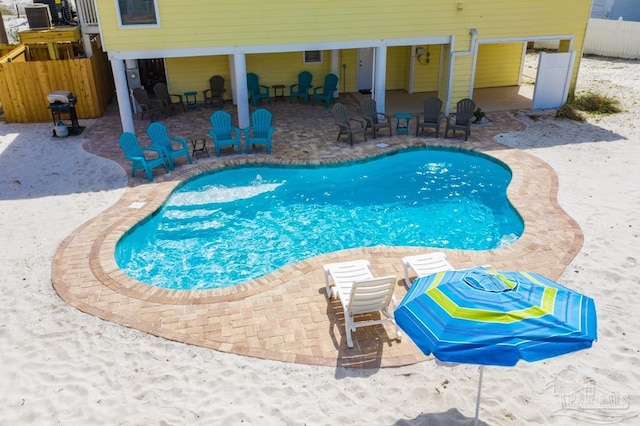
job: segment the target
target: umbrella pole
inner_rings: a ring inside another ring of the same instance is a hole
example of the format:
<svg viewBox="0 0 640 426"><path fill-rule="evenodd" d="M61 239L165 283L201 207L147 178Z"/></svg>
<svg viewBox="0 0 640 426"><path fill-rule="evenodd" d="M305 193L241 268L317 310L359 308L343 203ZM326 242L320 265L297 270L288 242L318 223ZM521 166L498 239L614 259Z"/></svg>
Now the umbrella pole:
<svg viewBox="0 0 640 426"><path fill-rule="evenodd" d="M481 396L481 392L483 375L483 366L479 366L479 382L477 396L476 411L475 413L474 426L478 426L479 416L480 400Z"/></svg>

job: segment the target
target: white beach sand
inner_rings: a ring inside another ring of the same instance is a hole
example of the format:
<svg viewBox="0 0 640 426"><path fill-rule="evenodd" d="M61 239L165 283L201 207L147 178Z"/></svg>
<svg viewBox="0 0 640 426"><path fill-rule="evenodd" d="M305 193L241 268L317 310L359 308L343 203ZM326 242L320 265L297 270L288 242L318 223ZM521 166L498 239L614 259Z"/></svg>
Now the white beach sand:
<svg viewBox="0 0 640 426"><path fill-rule="evenodd" d="M474 414L479 370L474 366L444 366L435 361L399 368L356 370L281 363L248 358L169 341L85 315L61 300L51 286L51 259L57 247L73 230L115 202L122 194L126 179L125 171L113 162L84 153L81 139L66 138L63 143L50 137L51 124L25 125L0 124L0 294L2 302L0 328L0 424L5 425L181 425L185 424L256 425L284 424L299 425L471 425ZM548 162L559 174L559 203L581 225L585 238L583 249L558 281L595 299L598 312L599 339L591 349L539 363L520 363L514 368L485 368L480 417L486 425L640 423L640 308L640 138L640 61L583 60L578 90L592 90L621 99L626 112L583 124L529 113L518 113L529 126L525 131L496 138L499 142L525 150ZM595 391L595 399L584 398L587 390Z"/></svg>

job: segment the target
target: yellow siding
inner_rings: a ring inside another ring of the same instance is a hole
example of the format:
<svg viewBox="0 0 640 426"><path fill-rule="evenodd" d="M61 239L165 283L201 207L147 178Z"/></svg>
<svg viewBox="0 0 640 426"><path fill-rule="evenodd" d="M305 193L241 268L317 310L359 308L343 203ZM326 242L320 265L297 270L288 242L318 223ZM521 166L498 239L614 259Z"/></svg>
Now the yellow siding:
<svg viewBox="0 0 640 426"><path fill-rule="evenodd" d="M408 89L412 39L431 37L452 37L454 45L430 46L431 53L429 65L415 64L414 91L429 91L437 89L442 99L450 92L452 106L460 98L468 96L474 70L476 87L516 84L521 52L516 52L518 43L491 46L480 44L477 68L473 69L473 55L450 56L452 52L466 52L471 48L469 31L476 28L478 40L519 38L524 39L545 36L569 35L573 37L572 49L581 53L592 0L492 0L468 0L460 3L447 0L407 0L400 3L378 0L366 1L344 0L338 3L325 0L282 0L275 2L260 0L237 0L230 8L209 0L157 0L160 26L153 28L119 28L114 0L96 0L100 17L104 50L125 56L127 52L144 52L148 58L156 50L162 50L164 56L187 56L181 49L215 49L217 56L166 60L170 84L176 90L205 90L210 75L221 74L230 82L227 53L247 53L247 70L259 74L262 84L293 84L300 70L309 70L314 76L314 85L321 84L324 75L330 71L330 52L326 50L323 64L303 65L301 51L307 46L311 49L330 43L345 47L340 52L340 90L350 92L356 89L357 58L354 46L383 39L389 46L387 53L387 89ZM286 53L254 53L261 51L290 51L298 52ZM575 86L578 70L575 66L571 87ZM407 40L398 46L394 46L394 40ZM454 74L449 82L449 71L452 66Z"/></svg>
<svg viewBox="0 0 640 426"><path fill-rule="evenodd" d="M474 85L475 88L510 86L518 85L523 48L523 42L518 43L484 44L479 45L476 66L476 71Z"/></svg>
<svg viewBox="0 0 640 426"><path fill-rule="evenodd" d="M410 59L411 52L409 47L392 47L387 50L386 75L385 85L387 90L407 89L409 77L408 72L408 66Z"/></svg>
<svg viewBox="0 0 640 426"><path fill-rule="evenodd" d="M449 45L443 45L442 48L441 57L442 63L440 66L440 73L442 74L439 80L438 89L438 95L444 102L446 99L447 89L450 83L449 79L449 75L447 71L450 67L450 57L451 49Z"/></svg>
<svg viewBox="0 0 640 426"><path fill-rule="evenodd" d="M160 23L159 28L119 28L114 0L97 0L105 49L111 51L144 50L156 48L168 49L249 46L300 43L318 43L450 35L456 35L456 51L469 48L468 32L470 28L476 28L480 37L534 36L556 34L579 34L581 44L591 6L591 0L567 0L560 2L556 0L468 0L462 3L463 9L459 12L451 0L405 1L400 5L394 2L375 0L367 2L349 0L333 3L322 0L306 0L303 7L298 0L282 0L275 2L260 0L236 0L231 8L209 0L158 0Z"/></svg>
<svg viewBox="0 0 640 426"><path fill-rule="evenodd" d="M346 49L341 51L340 69L342 74L340 77L339 88L340 92L355 92L357 85L356 79L357 61L357 49ZM345 69L343 66L347 65Z"/></svg>
<svg viewBox="0 0 640 426"><path fill-rule="evenodd" d="M438 45L430 45L428 46L422 46L425 50L425 54L422 59L423 63L419 63L417 58L415 62L414 79L414 92L421 92L438 91L438 84L440 64L442 46ZM426 64L426 52L429 51L429 62Z"/></svg>
<svg viewBox="0 0 640 426"><path fill-rule="evenodd" d="M303 64L303 52L293 52L273 54L249 54L246 58L246 62L247 72L254 72L260 77L260 84L269 86L280 84L287 86L285 90L285 95L288 95L288 87L293 84L297 83L299 73L304 70L310 72L313 76L312 84L314 87L323 85L325 75L331 72L330 51L323 51L323 62L319 64Z"/></svg>
<svg viewBox="0 0 640 426"><path fill-rule="evenodd" d="M180 58L167 58L165 61L165 68L168 78L168 88L171 93L182 94L185 92L198 91L199 100L203 101L202 92L209 88L209 79L214 75L220 75L225 78L225 87L226 89L225 98L231 99L231 79L228 61L226 54L221 56L190 57Z"/></svg>
<svg viewBox="0 0 640 426"><path fill-rule="evenodd" d="M454 70L454 74L452 83L453 87L452 92L451 105L455 105L456 101L470 96L471 74L473 63L471 55L467 55L456 58Z"/></svg>
<svg viewBox="0 0 640 426"><path fill-rule="evenodd" d="M319 86L323 84L325 75L331 72L330 51L325 51L323 64L303 64L302 52L297 52L274 54L251 54L246 56L247 72L255 72L259 77L261 85L266 85L270 87L277 84L283 84L287 86L284 94L288 94L288 86L297 83L297 75L303 69L313 73L313 86ZM209 87L209 79L214 75L220 75L225 78L226 98L231 99L231 79L228 56L224 55L214 56L175 58L167 58L165 62L169 88L172 93L180 94L190 91L196 91L200 94Z"/></svg>

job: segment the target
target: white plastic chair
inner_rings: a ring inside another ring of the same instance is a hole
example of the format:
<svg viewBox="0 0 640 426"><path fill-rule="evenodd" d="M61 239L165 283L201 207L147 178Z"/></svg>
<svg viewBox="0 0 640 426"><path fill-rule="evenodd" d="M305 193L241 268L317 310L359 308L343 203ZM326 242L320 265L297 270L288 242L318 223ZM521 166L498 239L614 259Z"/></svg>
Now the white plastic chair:
<svg viewBox="0 0 640 426"><path fill-rule="evenodd" d="M375 325L390 322L394 324L396 331L396 338L399 342L403 338L394 319L396 301L393 293L397 277L391 275L375 278L371 274L369 260L357 260L348 262L331 263L324 266L326 292L329 298L338 297L342 305L344 313L347 344L349 348L353 347L352 333L359 327ZM378 320L356 321L354 315L381 311L385 315Z"/></svg>
<svg viewBox="0 0 640 426"><path fill-rule="evenodd" d="M421 278L428 275L444 271L451 271L455 269L447 260L445 253L441 252L436 252L434 253L430 253L403 257L402 260L404 273L404 277L407 287L411 286L412 282L409 277L409 267L415 272L417 278Z"/></svg>

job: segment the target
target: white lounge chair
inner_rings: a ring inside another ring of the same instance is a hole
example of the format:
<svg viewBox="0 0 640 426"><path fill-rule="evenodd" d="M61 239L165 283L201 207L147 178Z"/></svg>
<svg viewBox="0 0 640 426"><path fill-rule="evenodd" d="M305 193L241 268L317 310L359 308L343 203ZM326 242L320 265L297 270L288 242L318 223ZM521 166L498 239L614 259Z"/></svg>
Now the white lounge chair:
<svg viewBox="0 0 640 426"><path fill-rule="evenodd" d="M396 339L400 342L402 335L395 322L393 313L397 304L393 293L397 277L391 275L375 278L371 274L369 263L366 259L346 262L332 263L324 265L326 291L329 298L338 297L343 307L348 348L353 348L353 342L351 334L358 327L375 325L390 322L394 324L396 329ZM355 315L360 314L377 312L381 311L384 317L377 320L355 321Z"/></svg>
<svg viewBox="0 0 640 426"><path fill-rule="evenodd" d="M409 277L409 267L415 272L417 278L419 278L442 271L451 271L455 269L447 260L446 255L440 252L402 257L402 260L404 272L404 277L407 287L411 286L412 282Z"/></svg>

